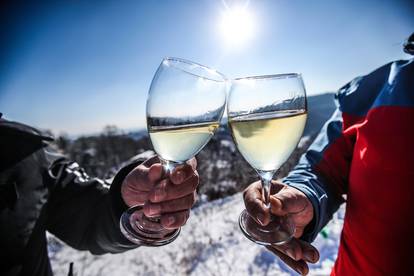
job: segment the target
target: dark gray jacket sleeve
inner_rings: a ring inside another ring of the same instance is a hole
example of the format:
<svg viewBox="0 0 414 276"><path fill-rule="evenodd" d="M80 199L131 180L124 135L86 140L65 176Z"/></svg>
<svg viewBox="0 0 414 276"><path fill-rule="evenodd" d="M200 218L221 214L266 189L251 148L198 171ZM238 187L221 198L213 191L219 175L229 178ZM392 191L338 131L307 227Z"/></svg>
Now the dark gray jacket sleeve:
<svg viewBox="0 0 414 276"><path fill-rule="evenodd" d="M47 230L74 248L81 250L89 250L92 254L115 253L121 252L138 247L129 241L121 234L119 226L119 220L121 215L127 208L122 199L120 190L122 182L125 177L140 161L135 162L125 167L119 171L110 186L100 179L94 178L90 178L77 163L68 161L64 159L57 159L49 167L47 181L50 185L50 194L47 205Z"/></svg>

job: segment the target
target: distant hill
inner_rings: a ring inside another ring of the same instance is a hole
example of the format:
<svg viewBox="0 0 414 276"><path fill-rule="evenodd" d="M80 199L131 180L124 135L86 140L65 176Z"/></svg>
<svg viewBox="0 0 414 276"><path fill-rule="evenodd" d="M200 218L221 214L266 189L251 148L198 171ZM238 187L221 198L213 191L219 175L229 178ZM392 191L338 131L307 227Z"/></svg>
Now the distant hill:
<svg viewBox="0 0 414 276"><path fill-rule="evenodd" d="M147 129L140 129L140 130L128 132L127 135L129 137L136 141L137 141L143 138L144 137L148 136Z"/></svg>
<svg viewBox="0 0 414 276"><path fill-rule="evenodd" d="M336 108L334 100L334 93L326 93L322 94L308 97L308 118L306 126L304 132L304 136L312 136L318 132L326 121L329 119Z"/></svg>

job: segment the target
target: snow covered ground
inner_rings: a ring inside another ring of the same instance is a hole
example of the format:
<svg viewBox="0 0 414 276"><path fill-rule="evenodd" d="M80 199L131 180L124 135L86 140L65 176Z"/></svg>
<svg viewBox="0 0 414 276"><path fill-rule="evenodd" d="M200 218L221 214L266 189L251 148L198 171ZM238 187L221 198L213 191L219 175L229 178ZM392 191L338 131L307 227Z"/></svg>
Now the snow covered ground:
<svg viewBox="0 0 414 276"><path fill-rule="evenodd" d="M55 275L67 275L69 263L74 262L75 271L77 276L101 275L121 276L138 275L198 275L202 276L221 275L298 275L276 257L261 246L257 245L246 239L240 231L237 224L238 215L244 209L241 193L229 197L206 203L194 209L188 223L184 226L180 235L172 244L157 248L142 247L122 254L95 256L87 252L77 251L63 244L54 237L49 235L49 254ZM344 211L343 206L325 230L327 238L319 235L314 244L320 251L321 259L319 263L311 266L310 275L328 275L336 257L340 233L342 226Z"/></svg>

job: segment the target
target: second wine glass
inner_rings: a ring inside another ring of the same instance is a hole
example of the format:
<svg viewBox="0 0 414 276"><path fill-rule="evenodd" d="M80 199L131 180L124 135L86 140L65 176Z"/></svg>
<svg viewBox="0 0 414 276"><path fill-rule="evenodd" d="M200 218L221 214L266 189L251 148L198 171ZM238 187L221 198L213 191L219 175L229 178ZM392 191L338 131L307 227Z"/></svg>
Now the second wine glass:
<svg viewBox="0 0 414 276"><path fill-rule="evenodd" d="M161 63L152 81L147 100L147 127L152 144L164 168L166 176L175 168L195 156L208 142L218 128L225 109L227 82L225 77L221 73L199 64L179 58L165 58ZM132 241L153 246L163 245L172 241L178 236L179 230L172 232L160 226L158 218L149 218L144 215L141 206L134 206L124 213L121 219L121 229L125 236ZM158 229L148 230L144 225L159 225ZM138 221L132 217L133 212L139 212Z"/></svg>
<svg viewBox="0 0 414 276"><path fill-rule="evenodd" d="M257 171L262 183L262 195L267 208L270 208L269 197L272 178L281 165L287 160L295 148L303 132L307 116L307 110L306 93L302 79L299 74L281 74L277 75L259 76L235 79L232 84L227 107L229 123L233 138L240 153L251 166ZM272 216L270 223L265 226L258 223L244 210L239 218L239 224L242 231L250 240L263 245L280 244L289 240L294 234L295 226L289 216L280 217Z"/></svg>

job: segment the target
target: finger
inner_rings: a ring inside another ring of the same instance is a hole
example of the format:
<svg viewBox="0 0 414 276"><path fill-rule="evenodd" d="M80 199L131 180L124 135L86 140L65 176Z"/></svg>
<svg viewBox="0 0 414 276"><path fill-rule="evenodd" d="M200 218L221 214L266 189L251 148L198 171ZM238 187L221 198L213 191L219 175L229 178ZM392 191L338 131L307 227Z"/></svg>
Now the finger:
<svg viewBox="0 0 414 276"><path fill-rule="evenodd" d="M300 243L294 238L293 238L288 241L280 245L273 245L273 247L277 249L281 252L288 256L292 259L296 261L301 260L302 258L302 249Z"/></svg>
<svg viewBox="0 0 414 276"><path fill-rule="evenodd" d="M259 224L263 225L267 225L270 221L270 216L268 208L265 205L262 199L262 191L260 182L255 182L246 188L243 195L244 197L244 201L246 209L250 216L256 220Z"/></svg>
<svg viewBox="0 0 414 276"><path fill-rule="evenodd" d="M148 180L153 183L157 182L158 181L162 178L163 174L163 168L161 164L157 163L152 165L151 165L148 170Z"/></svg>
<svg viewBox="0 0 414 276"><path fill-rule="evenodd" d="M313 246L310 243L300 240L297 241L300 243L302 249L303 257L302 259L306 261L311 263L315 263L319 261L320 255L318 250Z"/></svg>
<svg viewBox="0 0 414 276"><path fill-rule="evenodd" d="M282 189L286 187L286 184L281 183L275 180L273 180L271 181L270 190L270 194L272 195L277 193L282 190Z"/></svg>
<svg viewBox="0 0 414 276"><path fill-rule="evenodd" d="M197 166L197 161L195 157L194 157L187 161L187 165L188 164L193 168L191 169L196 170Z"/></svg>
<svg viewBox="0 0 414 276"><path fill-rule="evenodd" d="M182 211L173 213L165 214L167 215L162 215L160 219L161 223L162 226L167 229L176 229L184 225L186 222L189 216L190 211L188 210L184 210L186 211Z"/></svg>
<svg viewBox="0 0 414 276"><path fill-rule="evenodd" d="M153 184L148 181L147 177L148 169L143 166L139 166L135 168L125 177L124 182L122 186L127 188L129 191L136 192L148 192L151 188Z"/></svg>
<svg viewBox="0 0 414 276"><path fill-rule="evenodd" d="M160 214L177 212L178 211L183 211L191 208L195 202L196 198L196 196L195 191L194 193L178 199L156 203L148 202L144 204L144 212L146 216L150 217L159 216Z"/></svg>
<svg viewBox="0 0 414 276"><path fill-rule="evenodd" d="M161 163L159 157L156 155L153 156L144 161L142 164L143 165L148 168L152 166L152 165L157 163Z"/></svg>
<svg viewBox="0 0 414 276"><path fill-rule="evenodd" d="M185 165L179 166L175 168L174 169L171 173L170 176L171 181L175 184L178 185L185 181L185 180L193 175L197 175L198 177L198 173L195 171L193 169L190 165L186 164Z"/></svg>
<svg viewBox="0 0 414 276"><path fill-rule="evenodd" d="M155 164L149 168L147 168L141 164L132 170L126 177L124 181L127 186L129 190L137 192L147 192L151 190L155 184L157 177L162 169L161 165L157 165Z"/></svg>
<svg viewBox="0 0 414 276"><path fill-rule="evenodd" d="M127 185L124 185L120 188L122 189L121 192L125 203L130 207L138 205L142 205L148 200L149 192L135 191L131 191Z"/></svg>
<svg viewBox="0 0 414 276"><path fill-rule="evenodd" d="M167 201L184 197L191 194L195 191L197 186L198 186L199 180L198 176L193 175L188 178L180 185L175 185L171 183L168 179L161 180L159 184L155 186L153 190L149 193L149 200L154 203L158 202Z"/></svg>
<svg viewBox="0 0 414 276"><path fill-rule="evenodd" d="M307 275L309 271L308 265L307 265L305 261L301 260L297 261L293 259L281 252L277 249L271 246L266 246L267 249L276 255L286 264L297 272L302 275Z"/></svg>
<svg viewBox="0 0 414 276"><path fill-rule="evenodd" d="M292 238L292 239L285 243L280 245L273 245L273 247L277 249L281 252L287 255L294 260L299 261L297 260L302 260L313 263L317 262L319 259L319 253L315 247L314 247L310 244L304 241L294 238Z"/></svg>
<svg viewBox="0 0 414 276"><path fill-rule="evenodd" d="M290 186L286 186L277 193L270 196L271 210L272 213L279 216L283 216L288 214L297 213L303 211L306 207L308 203L307 197L294 188L288 187Z"/></svg>
<svg viewBox="0 0 414 276"><path fill-rule="evenodd" d="M299 238L302 237L302 236L304 232L305 227L303 226L297 225L299 224L295 222L298 220L299 220L301 219L297 219L296 216L291 216L292 221L295 226L294 236L295 238Z"/></svg>
<svg viewBox="0 0 414 276"><path fill-rule="evenodd" d="M162 174L162 166L159 164L154 164L148 168L141 164L133 169L125 178L122 184L121 189L121 193L125 203L129 206L141 205L148 200L149 191L152 189L155 184L155 181L159 179Z"/></svg>
<svg viewBox="0 0 414 276"><path fill-rule="evenodd" d="M148 194L150 193L146 192L138 192L140 193L131 194L132 198L133 197L137 204L143 204L148 198Z"/></svg>

